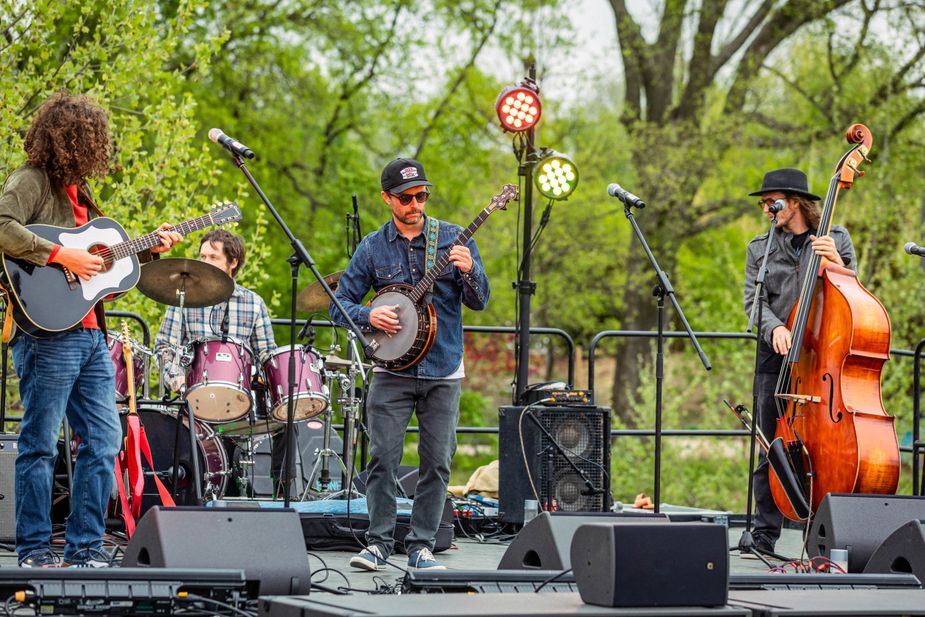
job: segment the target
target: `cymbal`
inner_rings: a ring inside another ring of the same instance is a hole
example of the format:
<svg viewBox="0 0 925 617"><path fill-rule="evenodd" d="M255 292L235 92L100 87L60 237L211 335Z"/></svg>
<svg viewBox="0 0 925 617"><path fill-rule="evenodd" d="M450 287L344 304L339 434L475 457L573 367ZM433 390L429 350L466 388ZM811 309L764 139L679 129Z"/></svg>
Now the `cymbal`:
<svg viewBox="0 0 925 617"><path fill-rule="evenodd" d="M297 297L296 307L300 311L308 312L327 311L330 304L330 299L324 290L320 282L316 281L301 291ZM324 279L332 291L336 290L339 280L345 271L338 271L325 276Z"/></svg>
<svg viewBox="0 0 925 617"><path fill-rule="evenodd" d="M352 361L333 355L328 355L324 357L324 367L332 370L349 369L352 365ZM362 371L367 369L371 366L368 364L361 364Z"/></svg>
<svg viewBox="0 0 925 617"><path fill-rule="evenodd" d="M211 306L227 300L234 291L234 280L217 267L202 261L183 258L164 258L144 264L141 268L141 275L137 287L143 294L159 303L175 306L179 306L180 302L178 291L181 287L185 290L184 307L195 308Z"/></svg>

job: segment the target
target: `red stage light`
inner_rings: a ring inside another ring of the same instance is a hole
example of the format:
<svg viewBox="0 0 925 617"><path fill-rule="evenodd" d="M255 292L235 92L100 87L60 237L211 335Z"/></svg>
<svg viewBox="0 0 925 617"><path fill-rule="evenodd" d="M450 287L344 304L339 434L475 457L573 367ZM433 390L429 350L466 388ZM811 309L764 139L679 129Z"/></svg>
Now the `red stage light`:
<svg viewBox="0 0 925 617"><path fill-rule="evenodd" d="M503 129L512 132L518 132L525 131L533 127L539 120L542 109L536 86L534 82L526 80L519 85L507 87L501 92L496 101L495 107Z"/></svg>

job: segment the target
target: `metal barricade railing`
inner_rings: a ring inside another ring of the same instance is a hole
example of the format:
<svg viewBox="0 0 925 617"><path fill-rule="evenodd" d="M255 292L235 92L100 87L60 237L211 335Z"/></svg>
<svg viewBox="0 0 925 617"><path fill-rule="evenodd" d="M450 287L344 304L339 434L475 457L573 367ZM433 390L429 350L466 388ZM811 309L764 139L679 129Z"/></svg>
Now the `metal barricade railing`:
<svg viewBox="0 0 925 617"><path fill-rule="evenodd" d="M561 328L541 327L530 327L530 334L542 334L560 337L564 340L568 350L568 384L571 388L574 384L576 360L576 347L573 339L570 334ZM463 325L464 332L496 334L517 334L518 328L511 326L489 326ZM309 326L332 327L336 324L328 320L312 320ZM273 326L288 327L291 321L287 319L270 319ZM296 319L296 327L302 327L307 321L303 319Z"/></svg>
<svg viewBox="0 0 925 617"><path fill-rule="evenodd" d="M594 393L595 352L600 341L606 338L657 338L657 332L653 331L623 330L606 330L598 333L593 337L588 349L588 389ZM755 340L757 335L748 333L720 332L695 332L696 338L710 339ZM688 338L687 332L677 331L668 331L663 333L665 338Z"/></svg>

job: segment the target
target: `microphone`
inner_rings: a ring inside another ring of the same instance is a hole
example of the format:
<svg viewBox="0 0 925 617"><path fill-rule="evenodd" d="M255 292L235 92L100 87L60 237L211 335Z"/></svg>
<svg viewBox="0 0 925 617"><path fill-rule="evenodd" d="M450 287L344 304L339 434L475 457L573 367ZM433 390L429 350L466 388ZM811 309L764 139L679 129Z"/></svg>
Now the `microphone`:
<svg viewBox="0 0 925 617"><path fill-rule="evenodd" d="M925 247L920 246L912 242L908 242L904 245L904 249L907 254L920 256L921 257L925 257Z"/></svg>
<svg viewBox="0 0 925 617"><path fill-rule="evenodd" d="M208 139L223 146L233 154L244 158L251 159L255 156L254 152L243 144L231 137L225 134L219 128L211 128L208 133Z"/></svg>
<svg viewBox="0 0 925 617"><path fill-rule="evenodd" d="M628 206L640 208L640 209L645 207L645 202L640 198L622 188L619 184L613 183L608 186L607 191L610 196L615 197Z"/></svg>
<svg viewBox="0 0 925 617"><path fill-rule="evenodd" d="M769 212L774 214L778 213L784 209L786 205L786 201L783 199L779 199L769 206Z"/></svg>
<svg viewBox="0 0 925 617"><path fill-rule="evenodd" d="M588 487L579 491L580 495L585 496L590 496L599 494L603 494L607 491L604 489L600 489L593 487Z"/></svg>

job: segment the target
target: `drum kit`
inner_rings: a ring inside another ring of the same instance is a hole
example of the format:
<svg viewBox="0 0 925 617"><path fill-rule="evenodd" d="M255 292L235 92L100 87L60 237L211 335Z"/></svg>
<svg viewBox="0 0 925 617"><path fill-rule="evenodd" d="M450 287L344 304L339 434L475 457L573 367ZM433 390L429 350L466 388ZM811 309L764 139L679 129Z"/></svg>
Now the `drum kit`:
<svg viewBox="0 0 925 617"><path fill-rule="evenodd" d="M244 497L261 496L254 491L254 452L267 436L282 436L286 425L290 394L288 375L290 358L294 356L296 383L293 393L293 422L300 425L316 418L323 420L323 444L308 475L302 474L304 487L294 486L301 499L331 498L343 494L330 475L335 466L348 479L354 458L362 399L356 393L356 385L366 370L352 333L348 333L349 361L333 355L334 347L325 355L311 345L279 346L261 364L245 342L222 336L205 337L172 349L173 360L161 362L152 351L136 340L130 339L135 375L147 375L152 360L164 374L186 374L178 397L150 400L148 379L139 380L135 393L143 388L143 402L138 409L151 446L155 469L148 473L165 479L178 505L193 505L208 499L227 498L226 492ZM179 307L182 321L182 307L210 307L230 298L235 284L222 270L202 261L175 258L157 260L143 266L138 288L142 293L160 303ZM109 349L116 375L116 402L124 404L130 394L122 340L109 336ZM328 298L318 282L301 291L297 305L300 310L315 312L327 309ZM344 418L344 451L332 451L333 409L329 386L336 387L336 402ZM330 287L335 288L341 272L325 277ZM153 480L151 490L145 489L146 499L154 499ZM162 395L165 379L160 379Z"/></svg>

